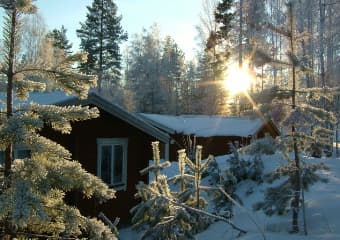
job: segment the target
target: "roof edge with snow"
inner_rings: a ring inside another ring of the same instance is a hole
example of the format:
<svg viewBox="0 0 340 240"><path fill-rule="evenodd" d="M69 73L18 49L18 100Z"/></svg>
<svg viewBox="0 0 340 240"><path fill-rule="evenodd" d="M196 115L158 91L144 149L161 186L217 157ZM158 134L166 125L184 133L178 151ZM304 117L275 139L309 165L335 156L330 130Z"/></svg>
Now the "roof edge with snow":
<svg viewBox="0 0 340 240"><path fill-rule="evenodd" d="M129 112L115 104L110 102L106 99L100 96L93 92L91 92L86 99L80 99L75 97L57 102L54 103L54 105L64 106L73 105L87 105L92 104L102 109L112 115L126 122L140 130L148 134L165 143L169 142L170 136L166 133L158 129L140 117L136 115Z"/></svg>
<svg viewBox="0 0 340 240"><path fill-rule="evenodd" d="M273 122L258 118L253 119L249 118L202 115L177 115L179 116L170 115L154 114L138 113L143 119L159 129L171 135L174 134L194 135L198 137L227 136L249 137L257 135L262 128L266 126L274 131L278 136L280 132Z"/></svg>

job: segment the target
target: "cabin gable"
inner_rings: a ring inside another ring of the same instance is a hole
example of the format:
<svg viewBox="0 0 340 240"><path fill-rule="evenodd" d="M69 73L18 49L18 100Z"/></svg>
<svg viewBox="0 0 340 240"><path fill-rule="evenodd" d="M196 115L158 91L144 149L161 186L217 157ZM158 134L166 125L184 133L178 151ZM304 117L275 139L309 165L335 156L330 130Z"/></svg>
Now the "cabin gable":
<svg viewBox="0 0 340 240"><path fill-rule="evenodd" d="M100 113L98 118L72 123L72 129L71 133L66 135L56 132L49 128L45 128L42 132L43 135L59 143L72 153L72 158L81 163L84 169L93 174L102 177L106 182L110 181L111 185L116 191L116 198L104 203L100 203L95 199L87 199L78 192L73 192L67 196L69 203L77 206L84 215L95 216L102 212L111 219L118 217L124 222L128 222L130 218L129 210L139 202L133 197L136 192L136 184L140 181L148 182L148 175L141 176L139 171L148 166L149 162L152 158L152 153L151 142L156 141L160 141L163 150L168 140L167 135L144 122L131 116L126 112L117 114L106 107L103 110L103 103L87 101L80 104L98 108ZM108 168L112 169L112 165L115 164L114 159L108 160L106 156L104 161L97 157L103 157L103 154L119 159L123 159L122 162L115 166L117 170L121 168L122 176L115 175L117 171L113 167L112 174L112 178L108 177ZM123 119L122 115L128 115L131 119L128 121ZM62 105L76 104L73 99L70 103L64 102ZM124 111L117 107L116 111ZM100 161L106 166L101 166ZM97 101L102 101L99 97ZM150 128L152 133L148 133ZM108 154L111 150L113 154ZM107 163L111 161L111 165Z"/></svg>

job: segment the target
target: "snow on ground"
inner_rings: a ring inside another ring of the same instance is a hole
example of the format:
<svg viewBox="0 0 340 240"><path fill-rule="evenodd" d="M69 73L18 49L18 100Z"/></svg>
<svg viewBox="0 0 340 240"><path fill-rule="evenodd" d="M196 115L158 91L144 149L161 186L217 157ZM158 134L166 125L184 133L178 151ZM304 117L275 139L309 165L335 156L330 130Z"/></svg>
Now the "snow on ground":
<svg viewBox="0 0 340 240"><path fill-rule="evenodd" d="M254 212L252 209L253 204L263 199L264 190L270 185L266 183L258 185L257 183L250 181L240 182L237 193L241 198L244 204L242 209L237 207L234 208L235 212L235 216L232 222L237 226L247 231L248 233L238 238L238 231L234 230L224 222L215 222L205 231L196 235L196 240L210 240L215 239L222 240L226 239L257 240L265 239L286 240L340 240L340 234L340 158L332 158L324 158L320 159L306 158L305 161L322 161L331 168L329 171L322 171L321 174L329 179L329 183L317 183L312 186L309 192L305 192L307 227L308 235L304 237L303 232L302 213L300 210L300 225L301 233L297 234L290 234L291 224L291 214L283 216L275 216L269 217L260 211ZM284 161L279 154L269 156L262 156L265 166L265 172L268 172L279 164L283 164ZM141 234L133 231L130 228L120 229L120 237L122 240L135 239L140 239ZM222 170L228 166L226 160L230 156L220 156L215 158ZM164 173L168 175L174 175L177 170L177 163L173 163ZM252 187L253 193L249 194L245 193Z"/></svg>

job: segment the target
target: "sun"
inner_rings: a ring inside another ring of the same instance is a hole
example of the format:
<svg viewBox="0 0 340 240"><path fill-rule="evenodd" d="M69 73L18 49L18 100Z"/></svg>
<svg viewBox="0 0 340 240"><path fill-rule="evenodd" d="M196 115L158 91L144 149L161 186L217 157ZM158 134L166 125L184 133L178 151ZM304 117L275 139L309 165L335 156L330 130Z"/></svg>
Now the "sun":
<svg viewBox="0 0 340 240"><path fill-rule="evenodd" d="M240 67L237 63L233 63L228 66L228 70L226 74L226 77L224 81L224 85L231 95L235 95L241 93L243 93L249 90L252 83L253 79L249 71L245 66L249 66L248 65L247 63L243 64L243 67Z"/></svg>

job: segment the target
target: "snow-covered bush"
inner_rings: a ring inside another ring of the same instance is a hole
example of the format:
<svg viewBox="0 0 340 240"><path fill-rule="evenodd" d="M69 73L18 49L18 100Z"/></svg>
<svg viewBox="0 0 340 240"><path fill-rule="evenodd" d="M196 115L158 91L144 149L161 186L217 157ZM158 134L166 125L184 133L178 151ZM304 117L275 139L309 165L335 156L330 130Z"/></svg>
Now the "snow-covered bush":
<svg viewBox="0 0 340 240"><path fill-rule="evenodd" d="M233 147L233 154L228 160L228 161L230 165L229 170L237 180L237 182L239 182L243 180L250 179L256 181L262 181L262 178L264 166L261 158L259 153L255 151L259 149L260 144L258 144L254 143L255 147L249 147L248 150L252 152L253 151L257 153L253 155L255 156L252 158L254 159L248 160L241 159L239 153L236 148ZM267 152L267 150L264 151Z"/></svg>
<svg viewBox="0 0 340 240"><path fill-rule="evenodd" d="M208 167L204 173L202 177L205 178L205 177L209 177L209 184L212 185L218 184L220 180L221 170L219 167L217 162L215 158L213 158Z"/></svg>
<svg viewBox="0 0 340 240"><path fill-rule="evenodd" d="M264 164L260 156L254 156L252 160L248 161L250 162L248 169L247 176L248 178L258 182L261 182L263 177Z"/></svg>
<svg viewBox="0 0 340 240"><path fill-rule="evenodd" d="M270 136L266 136L266 137L258 139L253 142L247 146L246 146L241 149L240 149L239 153L243 154L252 155L260 155L258 156L265 155L270 155L275 154L276 151L278 147L276 141Z"/></svg>

